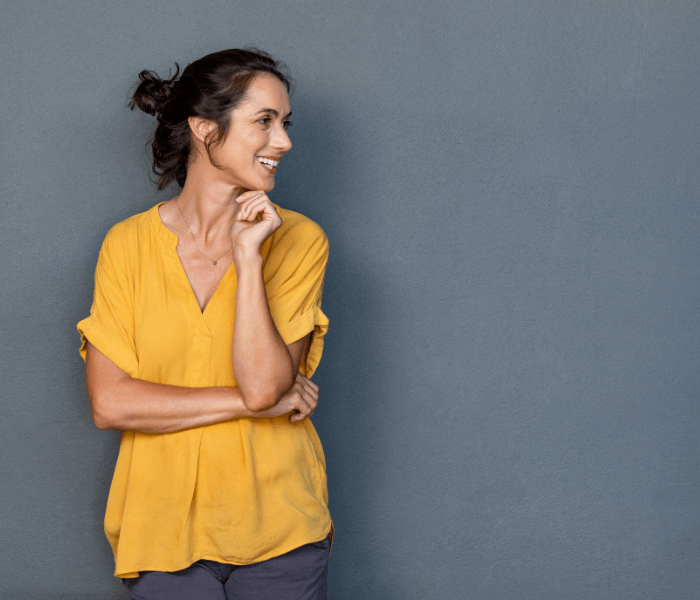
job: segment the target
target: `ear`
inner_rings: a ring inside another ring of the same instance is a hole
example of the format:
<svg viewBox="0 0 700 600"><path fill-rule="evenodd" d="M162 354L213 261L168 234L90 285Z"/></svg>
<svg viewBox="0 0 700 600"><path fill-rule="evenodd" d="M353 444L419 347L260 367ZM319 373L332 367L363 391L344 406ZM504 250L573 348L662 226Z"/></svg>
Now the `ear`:
<svg viewBox="0 0 700 600"><path fill-rule="evenodd" d="M188 123L193 136L203 144L204 144L208 135L212 133L217 129L217 125L215 122L198 117L188 117Z"/></svg>

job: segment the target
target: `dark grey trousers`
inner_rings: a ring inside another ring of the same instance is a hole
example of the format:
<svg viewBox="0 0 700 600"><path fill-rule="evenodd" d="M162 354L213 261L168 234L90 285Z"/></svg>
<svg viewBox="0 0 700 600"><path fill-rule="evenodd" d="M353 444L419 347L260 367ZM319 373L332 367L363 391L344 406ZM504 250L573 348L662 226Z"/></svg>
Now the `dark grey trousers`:
<svg viewBox="0 0 700 600"><path fill-rule="evenodd" d="M259 563L237 566L209 560L200 560L184 570L173 572L144 571L138 578L122 580L133 600L327 600L327 571L330 541L329 537L319 542L305 545L280 556Z"/></svg>

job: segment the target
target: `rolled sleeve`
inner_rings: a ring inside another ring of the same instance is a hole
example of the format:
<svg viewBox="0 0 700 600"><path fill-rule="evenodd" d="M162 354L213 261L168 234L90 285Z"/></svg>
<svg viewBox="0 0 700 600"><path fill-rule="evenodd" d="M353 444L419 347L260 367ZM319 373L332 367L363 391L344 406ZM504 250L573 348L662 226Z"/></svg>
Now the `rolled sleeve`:
<svg viewBox="0 0 700 600"><path fill-rule="evenodd" d="M311 342L302 359L300 370L306 377L311 377L318 365L322 354L324 337L328 329L329 320L321 309L321 304L325 272L328 258L328 240L321 228L310 220L301 230L287 236L280 242L286 244L284 259L266 284L268 292L268 300L273 320L284 342L288 345L312 333Z"/></svg>
<svg viewBox="0 0 700 600"><path fill-rule="evenodd" d="M88 341L121 369L134 378L138 373L138 361L135 347L134 326L133 289L125 251L116 243L114 230L110 230L104 242L96 265L94 297L89 317L80 321L76 326L81 337L80 353L85 361Z"/></svg>

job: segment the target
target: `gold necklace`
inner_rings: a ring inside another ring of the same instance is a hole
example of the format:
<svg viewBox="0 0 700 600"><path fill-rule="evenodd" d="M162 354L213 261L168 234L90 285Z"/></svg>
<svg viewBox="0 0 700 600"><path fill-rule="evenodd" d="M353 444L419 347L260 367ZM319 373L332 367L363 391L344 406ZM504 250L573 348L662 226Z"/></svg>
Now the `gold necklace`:
<svg viewBox="0 0 700 600"><path fill-rule="evenodd" d="M201 255L208 260L212 262L214 267L220 259L233 249L231 247L222 254L222 255L215 259L210 258L203 253L199 248L196 241L195 237L192 231L189 223L185 217L182 211L177 198L175 198L176 205L190 233L196 248Z"/></svg>

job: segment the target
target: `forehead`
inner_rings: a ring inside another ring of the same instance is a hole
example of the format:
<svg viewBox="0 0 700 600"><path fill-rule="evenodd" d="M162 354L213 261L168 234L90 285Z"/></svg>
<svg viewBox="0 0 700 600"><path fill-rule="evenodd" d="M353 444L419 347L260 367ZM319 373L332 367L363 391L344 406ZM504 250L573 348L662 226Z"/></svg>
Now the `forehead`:
<svg viewBox="0 0 700 600"><path fill-rule="evenodd" d="M273 109L283 116L290 112L288 93L283 83L273 75L263 74L256 76L249 85L244 98L237 110L242 110L248 113L254 112L266 109Z"/></svg>

